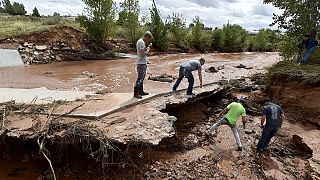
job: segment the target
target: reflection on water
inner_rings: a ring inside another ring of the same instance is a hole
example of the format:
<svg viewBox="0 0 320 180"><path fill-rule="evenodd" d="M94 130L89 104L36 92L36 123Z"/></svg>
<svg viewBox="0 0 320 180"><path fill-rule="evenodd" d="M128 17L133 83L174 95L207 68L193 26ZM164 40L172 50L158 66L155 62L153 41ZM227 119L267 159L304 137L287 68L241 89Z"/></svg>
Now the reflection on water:
<svg viewBox="0 0 320 180"><path fill-rule="evenodd" d="M0 87L21 88L31 88L46 87L49 89L57 89L70 90L74 89L91 91L105 88L110 92L131 92L136 79L136 62L135 58L125 58L121 59L108 61L89 61L67 62L39 65L35 65L28 67L4 68L0 68ZM226 64L226 69L221 71L220 75L224 73L224 78L233 77L237 72L233 72L232 65L228 66L228 63L241 63L258 68L262 68L271 64L277 61L279 57L277 53L235 53L231 54L225 53L214 53L210 54L186 54L162 55L149 57L148 74L160 74L164 73L173 75L177 75L177 70L181 63L189 59L195 59L203 57L207 60L203 68L207 68L211 66ZM157 90L162 89L170 90L172 85L168 83L162 83L149 81L146 76L145 85L148 89L153 89ZM214 74L203 73L205 82L209 83L217 79ZM241 72L237 75L241 76ZM196 78L198 76L194 74Z"/></svg>

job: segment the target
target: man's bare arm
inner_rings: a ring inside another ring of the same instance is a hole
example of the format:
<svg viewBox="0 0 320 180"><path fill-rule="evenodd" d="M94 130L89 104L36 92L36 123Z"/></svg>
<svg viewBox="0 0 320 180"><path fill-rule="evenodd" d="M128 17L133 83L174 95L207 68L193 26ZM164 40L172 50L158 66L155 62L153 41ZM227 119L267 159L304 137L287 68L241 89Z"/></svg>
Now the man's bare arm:
<svg viewBox="0 0 320 180"><path fill-rule="evenodd" d="M225 108L224 110L220 112L218 116L220 117L225 115L228 111L228 108Z"/></svg>
<svg viewBox="0 0 320 180"><path fill-rule="evenodd" d="M264 123L266 119L266 116L264 114L261 118L260 126L261 128L264 127Z"/></svg>
<svg viewBox="0 0 320 180"><path fill-rule="evenodd" d="M202 74L201 69L202 68L198 69L198 73L200 82L200 87L202 87Z"/></svg>
<svg viewBox="0 0 320 180"><path fill-rule="evenodd" d="M282 125L284 120L286 117L283 112L281 115L281 125Z"/></svg>
<svg viewBox="0 0 320 180"><path fill-rule="evenodd" d="M246 126L247 120L246 116L242 116L242 118L243 128L246 129Z"/></svg>

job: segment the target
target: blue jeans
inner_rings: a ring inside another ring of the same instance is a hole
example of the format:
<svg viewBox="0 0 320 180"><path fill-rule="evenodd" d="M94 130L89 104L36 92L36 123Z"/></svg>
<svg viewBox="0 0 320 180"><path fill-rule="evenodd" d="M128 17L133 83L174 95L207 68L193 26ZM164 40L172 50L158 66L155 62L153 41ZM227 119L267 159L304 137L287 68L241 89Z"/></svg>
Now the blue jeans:
<svg viewBox="0 0 320 180"><path fill-rule="evenodd" d="M269 144L271 139L277 132L280 127L278 126L270 126L268 127L264 127L262 134L258 143L257 148L259 150L267 150L268 144Z"/></svg>
<svg viewBox="0 0 320 180"><path fill-rule="evenodd" d="M315 46L311 48L304 53L303 58L303 64L307 64L309 58L315 49L317 47Z"/></svg>
<svg viewBox="0 0 320 180"><path fill-rule="evenodd" d="M141 86L142 84L143 86L143 82L145 78L147 69L147 65L145 64L137 64L137 71L138 75L135 86L137 88Z"/></svg>
<svg viewBox="0 0 320 180"><path fill-rule="evenodd" d="M192 72L184 68L185 67L180 67L179 72L179 76L176 82L173 87L173 91L176 91L183 78L185 77L187 78L189 83L187 93L188 95L192 94L193 87L194 83L194 78Z"/></svg>

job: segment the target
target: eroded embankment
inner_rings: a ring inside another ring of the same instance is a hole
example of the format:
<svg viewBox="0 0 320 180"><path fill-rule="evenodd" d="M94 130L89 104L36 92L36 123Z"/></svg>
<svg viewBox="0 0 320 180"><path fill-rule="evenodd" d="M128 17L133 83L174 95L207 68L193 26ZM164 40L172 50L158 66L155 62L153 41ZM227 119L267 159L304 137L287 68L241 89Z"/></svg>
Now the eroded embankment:
<svg viewBox="0 0 320 180"><path fill-rule="evenodd" d="M312 156L309 160L309 163L313 171L314 177L319 177L320 173L320 145L319 141L320 135L319 131L320 123L320 89L319 85L303 83L303 82L277 80L272 82L271 87L271 92L274 99L283 104L286 110L286 114L288 114L291 118L290 123L294 123L293 124L285 126L287 132L291 134L295 138L295 142L300 142L302 148L304 149L309 148L312 152Z"/></svg>
<svg viewBox="0 0 320 180"><path fill-rule="evenodd" d="M270 156L255 153L255 146L260 135L260 129L258 125L259 111L266 97L261 91L252 91L257 89L256 85L245 83L246 79L228 82L223 82L230 85L231 89L226 89L216 84L206 86L202 89L196 89L197 96L193 97L184 96L184 91L171 94L160 95L142 103L109 115L97 120L77 119L62 117L52 117L48 124L49 117L37 114L16 116L6 122L7 132L2 138L0 160L0 176L9 179L52 179L52 174L47 162L39 152L38 137L40 141L46 136L43 150L50 158L57 175L61 179L161 179L165 178L178 179L256 179L269 178L286 179L309 179L312 173L308 160L312 154L296 144L303 144L303 139L297 143L287 129L281 132L271 145ZM248 94L251 100L245 104L248 111L249 121L246 131L239 127L240 135L245 148L243 152L235 152L236 146L231 132L228 127L222 127L211 137L206 141L200 142L203 132L218 120L217 114L229 103L235 100L238 94ZM32 126L22 125L25 120L31 121ZM303 132L305 127L300 127L299 131ZM41 131L45 127L46 131Z"/></svg>
<svg viewBox="0 0 320 180"><path fill-rule="evenodd" d="M296 82L289 82L275 81L272 82L271 91L274 99L282 103L285 107L289 108L288 111L297 111L301 112L296 114L299 115L299 120L306 120L316 124L320 125L320 86L310 85L302 83Z"/></svg>

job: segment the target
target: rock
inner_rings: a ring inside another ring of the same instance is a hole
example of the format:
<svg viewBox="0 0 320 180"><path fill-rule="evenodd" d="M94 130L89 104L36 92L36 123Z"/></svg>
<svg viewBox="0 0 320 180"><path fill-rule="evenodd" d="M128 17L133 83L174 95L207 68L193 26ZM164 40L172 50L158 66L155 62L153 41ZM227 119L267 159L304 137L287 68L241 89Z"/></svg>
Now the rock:
<svg viewBox="0 0 320 180"><path fill-rule="evenodd" d="M206 70L204 71L210 73L215 73L219 71L214 67L212 66Z"/></svg>
<svg viewBox="0 0 320 180"><path fill-rule="evenodd" d="M47 46L36 46L35 49L39 51L42 51L47 50Z"/></svg>
<svg viewBox="0 0 320 180"><path fill-rule="evenodd" d="M158 75L153 75L151 74L148 79L149 80L164 82L172 83L174 80L176 78L171 75L164 74Z"/></svg>
<svg viewBox="0 0 320 180"><path fill-rule="evenodd" d="M221 66L219 66L218 69L219 70L225 69L225 66L223 65Z"/></svg>
<svg viewBox="0 0 320 180"><path fill-rule="evenodd" d="M242 68L247 69L254 69L252 67L248 67L242 64L239 65L235 67L240 69Z"/></svg>
<svg viewBox="0 0 320 180"><path fill-rule="evenodd" d="M246 129L244 130L245 134L254 134L256 132L254 130L250 130Z"/></svg>
<svg viewBox="0 0 320 180"><path fill-rule="evenodd" d="M62 48L61 49L61 50L66 51L70 51L72 49L69 47L64 47Z"/></svg>
<svg viewBox="0 0 320 180"><path fill-rule="evenodd" d="M56 61L62 61L62 58L60 56L56 56Z"/></svg>
<svg viewBox="0 0 320 180"><path fill-rule="evenodd" d="M237 68L246 68L246 66L242 64L239 65L235 67Z"/></svg>

